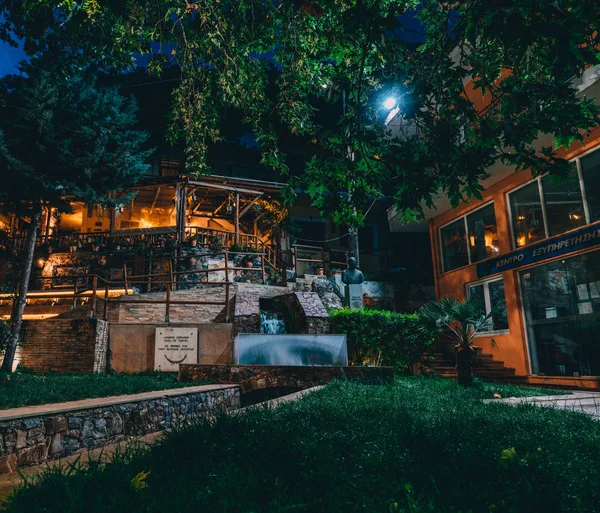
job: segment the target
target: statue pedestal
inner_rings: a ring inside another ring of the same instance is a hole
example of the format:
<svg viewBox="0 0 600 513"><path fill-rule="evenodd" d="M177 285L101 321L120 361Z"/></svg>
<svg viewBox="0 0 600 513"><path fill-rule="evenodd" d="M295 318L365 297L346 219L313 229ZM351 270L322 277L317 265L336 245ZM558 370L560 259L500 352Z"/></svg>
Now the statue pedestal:
<svg viewBox="0 0 600 513"><path fill-rule="evenodd" d="M364 307L363 298L363 289L362 284L347 284L345 287L345 302L347 307L351 309L361 309Z"/></svg>

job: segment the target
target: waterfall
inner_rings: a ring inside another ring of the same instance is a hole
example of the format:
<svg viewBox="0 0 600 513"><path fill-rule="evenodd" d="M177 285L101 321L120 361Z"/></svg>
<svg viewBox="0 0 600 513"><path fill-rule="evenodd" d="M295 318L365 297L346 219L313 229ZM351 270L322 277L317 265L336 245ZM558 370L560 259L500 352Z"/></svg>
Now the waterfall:
<svg viewBox="0 0 600 513"><path fill-rule="evenodd" d="M270 312L260 311L261 325L261 333L266 334L281 334L286 333L285 324L284 319L280 315Z"/></svg>

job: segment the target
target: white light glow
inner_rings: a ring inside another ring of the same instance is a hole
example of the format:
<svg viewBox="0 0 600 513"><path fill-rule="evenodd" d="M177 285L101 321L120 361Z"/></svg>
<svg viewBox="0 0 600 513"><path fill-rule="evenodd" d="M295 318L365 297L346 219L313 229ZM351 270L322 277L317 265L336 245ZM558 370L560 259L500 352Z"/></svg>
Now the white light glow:
<svg viewBox="0 0 600 513"><path fill-rule="evenodd" d="M383 104L385 108L389 110L393 109L396 105L397 103L396 98L392 97L388 97L384 102Z"/></svg>

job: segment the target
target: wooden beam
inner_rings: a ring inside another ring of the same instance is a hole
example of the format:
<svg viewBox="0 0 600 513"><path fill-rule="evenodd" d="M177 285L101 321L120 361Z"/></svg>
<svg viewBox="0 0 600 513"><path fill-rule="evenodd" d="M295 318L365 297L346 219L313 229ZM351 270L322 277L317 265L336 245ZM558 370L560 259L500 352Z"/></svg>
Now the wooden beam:
<svg viewBox="0 0 600 513"><path fill-rule="evenodd" d="M161 188L161 186L158 186L156 190L151 206L149 213L152 214L153 211L155 207L157 201L160 194Z"/></svg>
<svg viewBox="0 0 600 513"><path fill-rule="evenodd" d="M246 212L255 204L258 199L260 199L260 196L256 196L247 204L240 214L240 218L243 217Z"/></svg>

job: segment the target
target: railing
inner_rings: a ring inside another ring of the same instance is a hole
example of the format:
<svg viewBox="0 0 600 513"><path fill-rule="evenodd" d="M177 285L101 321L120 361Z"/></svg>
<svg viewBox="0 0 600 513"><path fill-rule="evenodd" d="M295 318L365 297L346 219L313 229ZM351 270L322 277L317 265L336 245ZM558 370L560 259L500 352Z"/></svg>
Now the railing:
<svg viewBox="0 0 600 513"><path fill-rule="evenodd" d="M305 274L311 274L317 270L310 267L322 267L325 273L330 272L333 267L345 268L347 262L330 259L333 251L326 251L322 246L293 245L293 248L296 276L301 276ZM343 252L336 252L344 254L347 258L347 253Z"/></svg>
<svg viewBox="0 0 600 513"><path fill-rule="evenodd" d="M43 236L37 236L36 247L47 247L48 252L67 252L108 250L125 251L140 251L150 249L169 249L174 250L176 246L176 232L158 234L148 233L129 235L112 234L109 232L97 232L93 233ZM193 245L211 248L217 246L224 248L229 248L235 243L236 239L235 233L230 231L192 226L187 226L185 230L186 241ZM244 248L251 248L259 253L263 253L266 263L276 270L280 270L280 261L278 249L273 245L266 242L258 236L242 233L238 233L238 244ZM7 249L21 251L25 249L27 237L13 237L6 242Z"/></svg>
<svg viewBox="0 0 600 513"><path fill-rule="evenodd" d="M209 256L224 256L223 266L217 268L175 271L171 265L168 272L133 275L129 275L125 272L122 280L109 280L95 273L87 274L74 274L60 277L64 279L72 279L73 291L35 291L28 293L27 299L54 298L55 294L60 299L73 301L72 309L76 310L79 299L80 306L91 304L91 311L96 315L99 302L103 302L102 313L102 319L108 320L109 303L128 304L165 304L165 322L169 322L171 306L176 305L204 305L225 306L225 321L230 323L230 288L233 283L229 279L230 271L242 270L251 271L253 269L231 266L229 259L229 252L224 251L211 253ZM172 293L181 282L177 278L183 275L199 275L224 272L224 281L211 281L210 285L221 286L225 288L225 299L221 301L189 300L190 299L178 300L172 298ZM136 296L133 292L133 286L147 283L149 279L153 280L160 279L165 288L165 299L160 298L144 299L128 299ZM115 299L111 293L117 288L124 291L123 295ZM14 300L14 295L2 294L0 300ZM262 272L264 281L264 264L261 268L254 268L254 271Z"/></svg>

